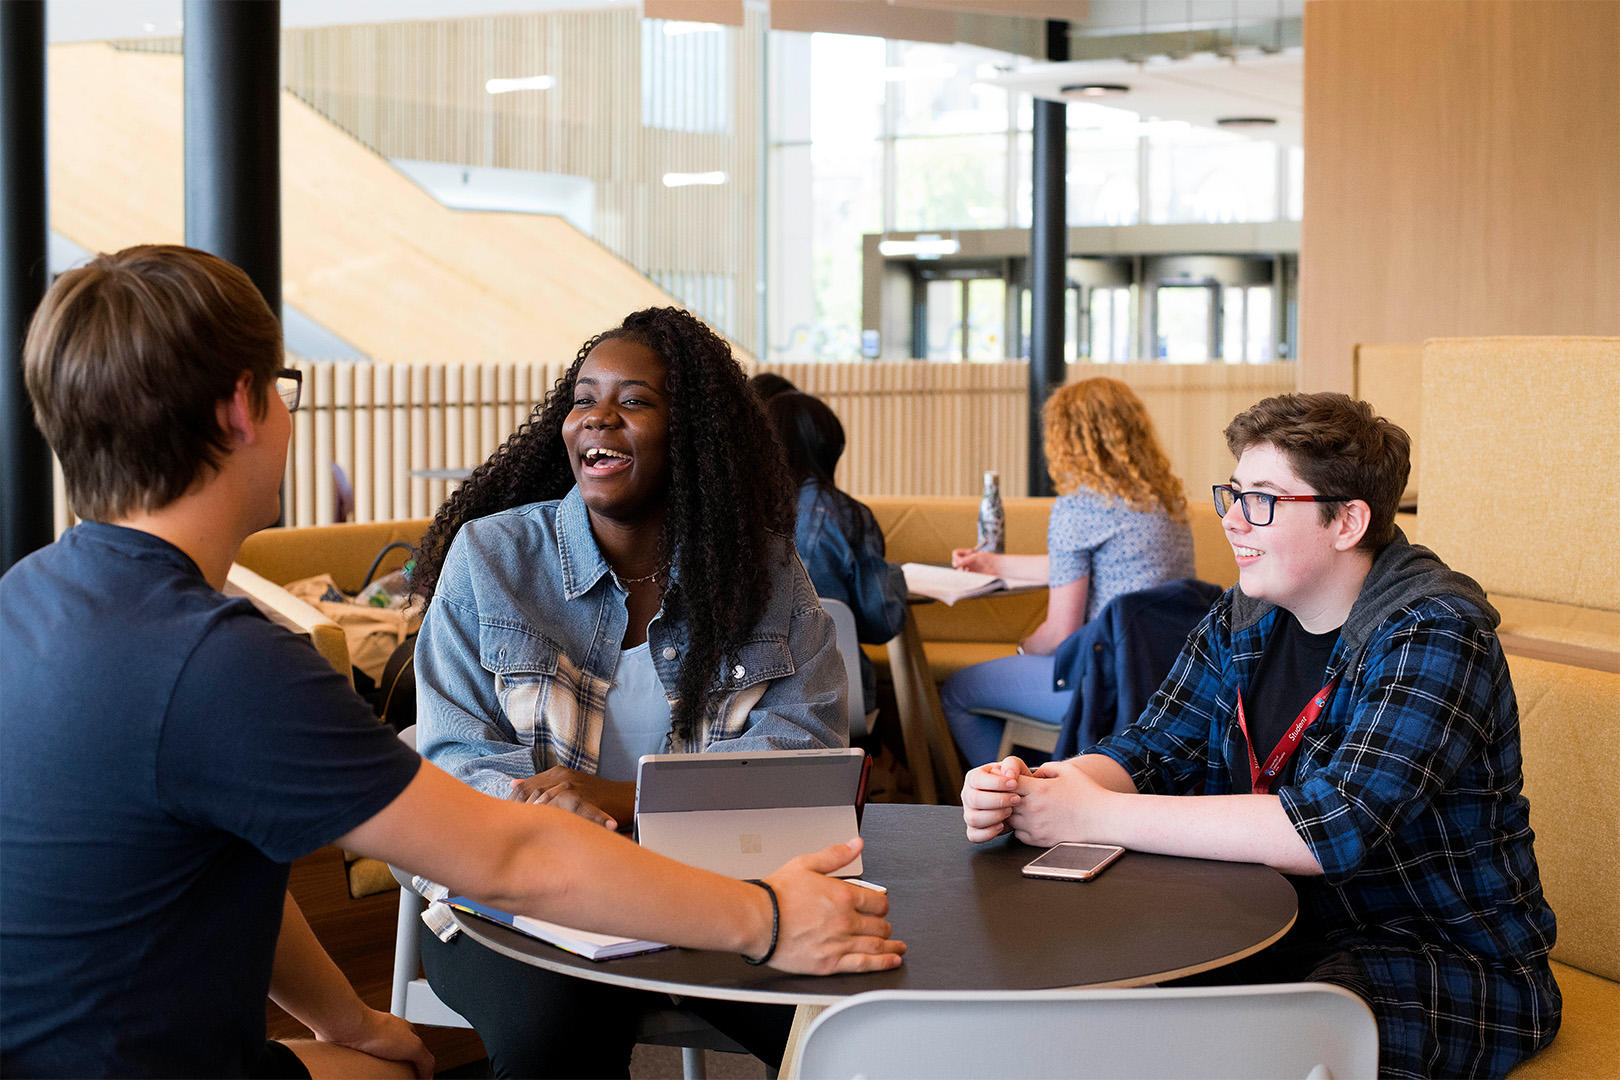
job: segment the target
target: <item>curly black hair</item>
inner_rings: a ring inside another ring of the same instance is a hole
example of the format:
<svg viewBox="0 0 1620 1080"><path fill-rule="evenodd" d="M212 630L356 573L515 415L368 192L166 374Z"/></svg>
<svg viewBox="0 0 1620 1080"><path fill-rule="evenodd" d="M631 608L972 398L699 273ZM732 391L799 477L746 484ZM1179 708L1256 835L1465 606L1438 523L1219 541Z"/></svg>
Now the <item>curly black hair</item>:
<svg viewBox="0 0 1620 1080"><path fill-rule="evenodd" d="M727 342L692 314L673 307L644 309L628 315L620 325L582 344L573 363L525 423L443 503L416 553L412 590L431 598L453 538L465 522L516 506L563 497L576 483L561 435L563 421L571 409L576 374L589 353L605 340L624 340L649 348L667 364L670 400L668 513L663 541L675 568L664 598L665 615L687 626L689 643L679 669L674 730L678 738L689 738L698 726L707 692L724 655L737 647L763 614L773 575L771 533L793 535L793 491L779 445ZM792 547L776 542L778 562Z"/></svg>

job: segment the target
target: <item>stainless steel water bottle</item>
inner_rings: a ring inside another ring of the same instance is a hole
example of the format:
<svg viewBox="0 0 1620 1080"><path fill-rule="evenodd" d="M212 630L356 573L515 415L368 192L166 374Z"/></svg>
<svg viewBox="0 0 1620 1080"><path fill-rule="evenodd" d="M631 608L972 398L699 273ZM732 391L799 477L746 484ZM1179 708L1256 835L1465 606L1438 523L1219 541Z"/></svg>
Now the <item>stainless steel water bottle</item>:
<svg viewBox="0 0 1620 1080"><path fill-rule="evenodd" d="M1005 514L999 487L999 473L995 470L986 470L984 474L983 491L977 519L977 550L993 553L1003 553L1005 548Z"/></svg>

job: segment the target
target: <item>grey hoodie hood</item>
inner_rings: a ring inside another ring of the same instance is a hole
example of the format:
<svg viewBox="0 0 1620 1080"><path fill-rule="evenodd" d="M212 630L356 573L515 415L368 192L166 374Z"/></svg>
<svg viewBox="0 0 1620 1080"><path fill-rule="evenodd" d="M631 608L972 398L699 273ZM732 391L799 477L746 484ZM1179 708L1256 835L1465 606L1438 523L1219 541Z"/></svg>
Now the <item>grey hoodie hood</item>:
<svg viewBox="0 0 1620 1080"><path fill-rule="evenodd" d="M1393 541L1378 553L1339 635L1349 657L1357 657L1378 629L1396 612L1418 600L1433 597L1451 597L1478 609L1482 618L1492 630L1500 623L1500 616L1486 598L1484 590L1471 578L1448 568L1430 549L1410 543L1398 527ZM1236 633L1253 625L1275 606L1267 602L1250 598L1236 587L1232 605L1232 631Z"/></svg>

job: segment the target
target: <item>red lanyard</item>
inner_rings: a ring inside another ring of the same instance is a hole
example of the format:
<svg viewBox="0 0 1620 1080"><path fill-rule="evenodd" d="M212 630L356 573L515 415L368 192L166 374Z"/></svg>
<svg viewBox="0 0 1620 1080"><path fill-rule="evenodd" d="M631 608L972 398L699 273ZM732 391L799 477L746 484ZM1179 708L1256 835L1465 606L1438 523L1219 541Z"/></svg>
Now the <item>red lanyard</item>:
<svg viewBox="0 0 1620 1080"><path fill-rule="evenodd" d="M1252 792L1256 794L1270 794L1270 787L1298 747L1304 732L1320 715L1325 708L1338 681L1336 676L1312 697L1272 750L1263 767L1257 761L1247 725L1241 693L1237 701L1237 720L1244 736L1250 765Z"/></svg>

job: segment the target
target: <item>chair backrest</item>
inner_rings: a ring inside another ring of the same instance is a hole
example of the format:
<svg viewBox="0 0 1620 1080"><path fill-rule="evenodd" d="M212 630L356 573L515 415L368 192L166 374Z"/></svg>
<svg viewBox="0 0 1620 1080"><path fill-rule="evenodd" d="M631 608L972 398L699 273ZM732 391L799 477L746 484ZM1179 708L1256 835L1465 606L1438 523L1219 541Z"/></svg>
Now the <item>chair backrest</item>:
<svg viewBox="0 0 1620 1080"><path fill-rule="evenodd" d="M831 618L835 627L838 650L844 665L848 682L848 717L851 737L868 735L869 729L865 708L863 681L859 661L861 653L853 612L844 602L835 599L819 598L821 605Z"/></svg>
<svg viewBox="0 0 1620 1080"><path fill-rule="evenodd" d="M849 1080L855 1076L990 1080L1001 1078L1255 1077L1372 1078L1377 1074L1378 1041L1375 1020L1365 1003L1346 990L1319 982L1260 986L1161 988L1133 990L978 992L886 991L857 995L824 1012L809 1028L799 1049L794 1074L806 1080Z"/></svg>

